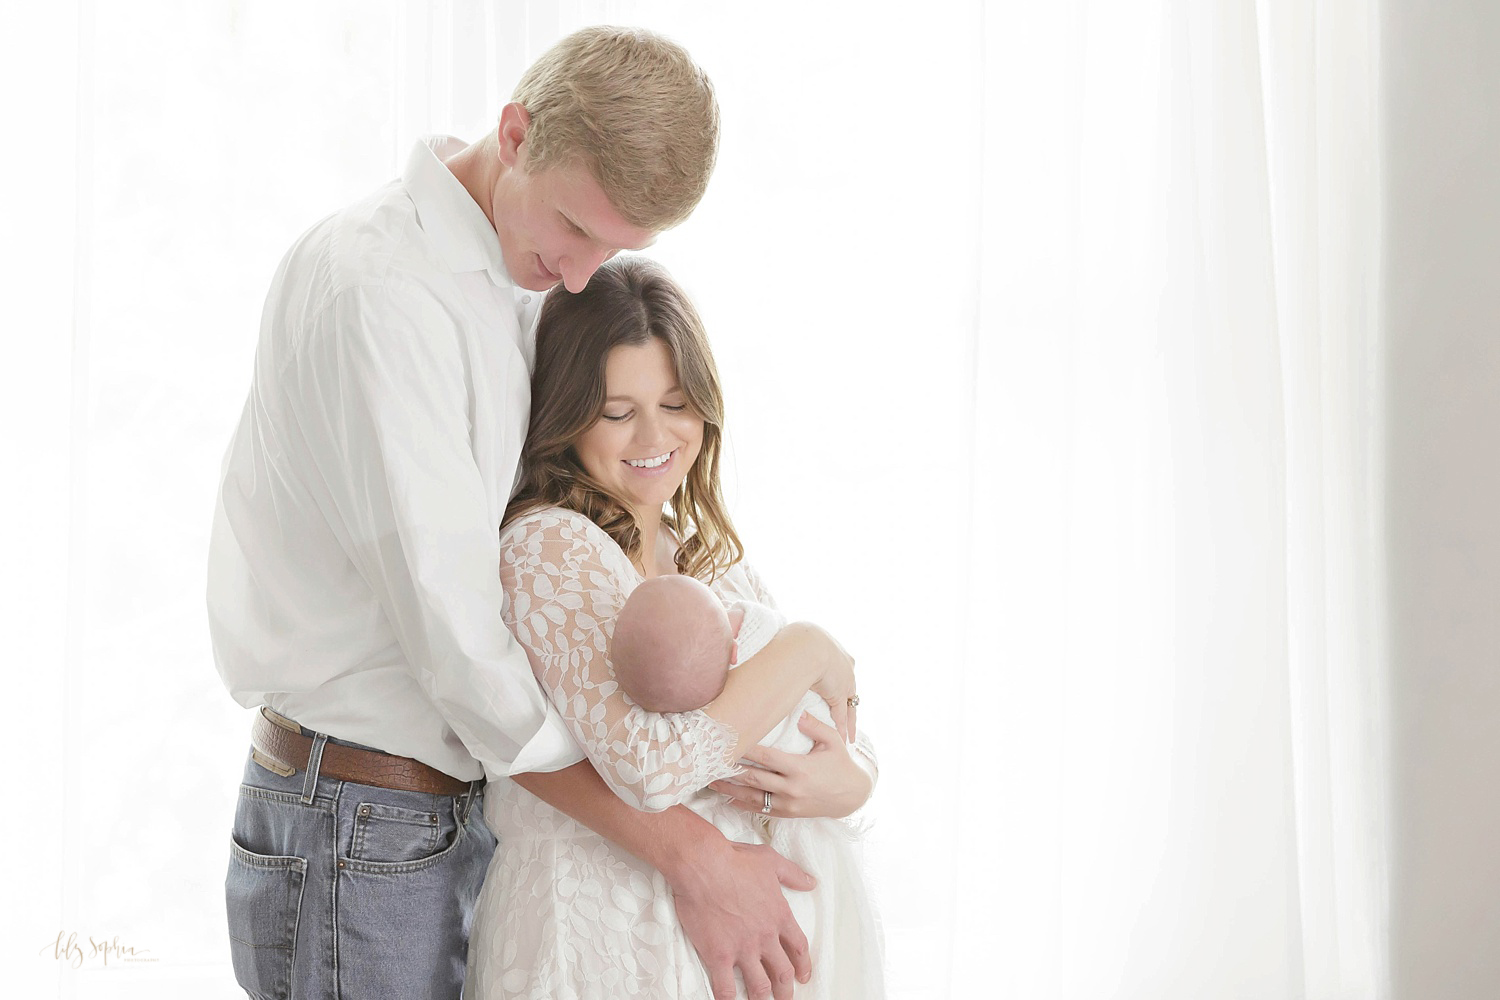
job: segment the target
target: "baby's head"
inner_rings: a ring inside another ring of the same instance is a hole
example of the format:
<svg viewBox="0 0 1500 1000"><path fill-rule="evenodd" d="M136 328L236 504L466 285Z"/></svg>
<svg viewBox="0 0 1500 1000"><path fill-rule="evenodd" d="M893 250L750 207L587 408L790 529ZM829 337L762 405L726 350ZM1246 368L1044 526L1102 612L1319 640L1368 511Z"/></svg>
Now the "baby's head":
<svg viewBox="0 0 1500 1000"><path fill-rule="evenodd" d="M609 651L616 679L623 691L645 710L657 712L679 712L699 709L711 702L723 689L729 667L733 663L736 628L720 602L704 584L689 575L666 575L645 580L633 591L617 618Z"/></svg>

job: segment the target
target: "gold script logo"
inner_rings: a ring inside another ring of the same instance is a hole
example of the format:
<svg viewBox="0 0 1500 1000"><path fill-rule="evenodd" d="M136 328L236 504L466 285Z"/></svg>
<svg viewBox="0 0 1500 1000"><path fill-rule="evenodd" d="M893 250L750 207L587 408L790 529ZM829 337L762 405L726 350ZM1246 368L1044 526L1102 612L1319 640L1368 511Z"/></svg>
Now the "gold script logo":
<svg viewBox="0 0 1500 1000"><path fill-rule="evenodd" d="M157 959L142 957L149 954L149 949L122 944L118 936L106 939L97 939L91 936L82 936L75 932L59 931L54 941L44 946L37 954L45 956L50 952L53 958L75 969L81 968L87 963L98 962L107 967L112 962L153 962Z"/></svg>

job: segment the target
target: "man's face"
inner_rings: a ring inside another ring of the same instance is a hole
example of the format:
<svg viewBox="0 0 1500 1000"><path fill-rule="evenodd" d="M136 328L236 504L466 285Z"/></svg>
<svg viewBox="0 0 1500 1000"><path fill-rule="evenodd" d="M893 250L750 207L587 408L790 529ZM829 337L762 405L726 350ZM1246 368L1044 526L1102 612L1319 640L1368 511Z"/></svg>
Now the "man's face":
<svg viewBox="0 0 1500 1000"><path fill-rule="evenodd" d="M527 290L544 291L561 282L570 292L580 292L598 267L622 249L641 250L652 244L658 234L632 226L622 219L588 169L581 164L555 165L532 174L526 167L526 149L521 145L512 168L501 173L495 184L492 202L494 221L505 264L514 283Z"/></svg>

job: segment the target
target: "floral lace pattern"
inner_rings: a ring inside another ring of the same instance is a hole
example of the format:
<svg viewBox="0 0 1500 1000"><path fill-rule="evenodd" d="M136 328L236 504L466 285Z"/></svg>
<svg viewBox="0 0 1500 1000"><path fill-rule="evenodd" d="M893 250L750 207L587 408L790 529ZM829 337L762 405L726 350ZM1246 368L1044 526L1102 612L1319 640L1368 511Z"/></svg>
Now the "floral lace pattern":
<svg viewBox="0 0 1500 1000"><path fill-rule="evenodd" d="M485 793L485 818L500 842L483 884L470 939L467 996L484 1000L711 1000L707 973L677 919L670 888L661 874L505 778L491 779ZM703 786L741 770L728 756L735 734L703 712L656 714L643 711L618 689L606 653L614 619L641 577L616 544L586 517L567 510L549 509L516 521L502 533L502 582L507 595L506 623L527 650L538 678L604 779L626 802L656 811L680 802L699 812L731 840L764 844L770 834L760 816L736 809ZM787 893L803 929L824 935L817 954L829 977L796 991L809 1000L880 1000L878 953L870 947L848 948L849 928L869 925L871 909L862 895L839 906L817 893L863 891L862 872L851 866L847 833L831 854L808 855L796 839L782 843L827 880L816 893ZM754 573L741 562L709 586L723 601L748 600L769 605L772 601ZM810 820L790 829L821 842ZM874 931L860 931L856 940L873 940Z"/></svg>
<svg viewBox="0 0 1500 1000"><path fill-rule="evenodd" d="M738 740L732 730L702 711L663 714L644 711L619 690L606 654L616 616L641 577L618 546L595 524L579 513L554 508L529 515L509 525L501 537L501 580L508 598L504 619L531 658L534 672L601 776L622 799L639 810L660 811L680 803L710 782L739 773L732 754Z"/></svg>

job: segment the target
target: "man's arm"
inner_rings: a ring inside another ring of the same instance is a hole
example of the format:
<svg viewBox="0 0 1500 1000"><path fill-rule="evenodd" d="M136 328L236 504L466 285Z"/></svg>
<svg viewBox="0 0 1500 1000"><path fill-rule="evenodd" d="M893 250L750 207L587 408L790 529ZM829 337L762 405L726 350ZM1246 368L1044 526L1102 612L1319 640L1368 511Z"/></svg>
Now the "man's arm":
<svg viewBox="0 0 1500 1000"><path fill-rule="evenodd" d="M708 822L681 805L656 814L636 810L618 799L586 761L559 771L513 775L514 780L528 791L659 870L672 888L678 918L708 971L716 1000L733 1000L736 990L734 971L738 967L749 997L791 1000L794 980L806 983L812 971L806 937L794 921L780 887L806 891L815 884L811 876L766 846L731 843Z"/></svg>
<svg viewBox="0 0 1500 1000"><path fill-rule="evenodd" d="M419 289L374 286L345 289L311 318L278 383L294 421L291 429L323 475L308 485L356 570L374 593L415 677L470 753L491 773L565 766L582 757L557 714L534 683L527 658L501 621L503 594L496 573L500 547L482 476L471 451L468 403L470 392L460 334L443 304Z"/></svg>

